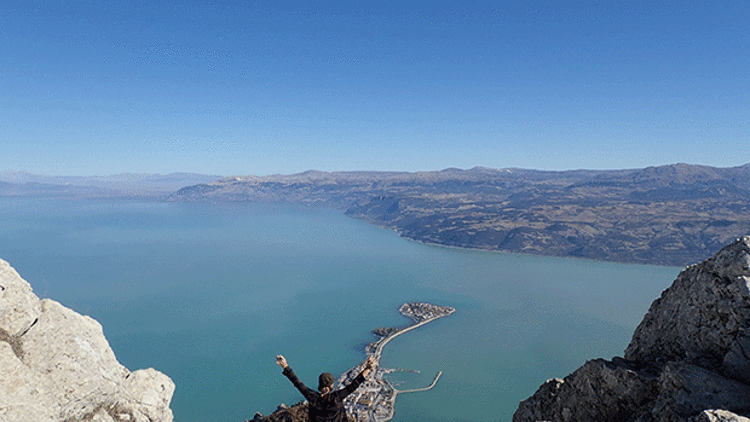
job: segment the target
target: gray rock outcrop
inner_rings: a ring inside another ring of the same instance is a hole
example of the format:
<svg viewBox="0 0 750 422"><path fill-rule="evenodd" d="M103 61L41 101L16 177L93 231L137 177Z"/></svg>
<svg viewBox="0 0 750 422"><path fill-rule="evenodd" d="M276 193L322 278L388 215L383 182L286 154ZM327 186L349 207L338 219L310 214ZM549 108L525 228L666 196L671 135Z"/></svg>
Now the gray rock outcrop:
<svg viewBox="0 0 750 422"><path fill-rule="evenodd" d="M690 422L750 422L750 419L734 414L734 413L722 410L707 410L702 412L695 418Z"/></svg>
<svg viewBox="0 0 750 422"><path fill-rule="evenodd" d="M563 379L553 379L546 382L529 398L521 403L513 418L513 422L560 421L586 421L659 422L750 421L747 417L750 413L750 237L744 237L725 247L710 259L684 269L673 284L656 299L637 328L622 358L591 360Z"/></svg>
<svg viewBox="0 0 750 422"><path fill-rule="evenodd" d="M151 368L131 372L118 362L103 333L101 325L90 317L81 315L50 299L40 300L32 291L31 287L7 262L0 260L0 374L0 421L69 422L171 422L173 418L169 405L175 386L167 376Z"/></svg>

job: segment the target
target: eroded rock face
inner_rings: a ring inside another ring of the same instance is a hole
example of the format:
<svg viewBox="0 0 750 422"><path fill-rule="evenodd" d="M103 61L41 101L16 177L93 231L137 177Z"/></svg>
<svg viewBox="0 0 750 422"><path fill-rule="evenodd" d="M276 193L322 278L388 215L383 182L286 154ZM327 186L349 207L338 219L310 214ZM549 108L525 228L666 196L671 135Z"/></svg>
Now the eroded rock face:
<svg viewBox="0 0 750 422"><path fill-rule="evenodd" d="M661 421L683 421L699 415L705 409L722 409L746 415L750 410L750 386L727 378L706 368L682 362L674 362L666 365L662 370L660 376L658 394L652 406L651 412L655 419Z"/></svg>
<svg viewBox="0 0 750 422"><path fill-rule="evenodd" d="M160 422L171 422L173 418L169 405L175 386L167 376L153 369L131 372L119 363L104 336L101 325L90 317L83 316L50 299L39 300L29 286L6 261L0 261L0 358L0 421L69 422L97 421Z"/></svg>
<svg viewBox="0 0 750 422"><path fill-rule="evenodd" d="M4 332L10 336L17 336L25 332L34 322L38 318L41 311L38 298L33 294L31 286L24 280L19 275L7 262L0 260L0 332Z"/></svg>
<svg viewBox="0 0 750 422"><path fill-rule="evenodd" d="M750 409L750 237L744 237L725 247L712 258L683 270L674 283L655 301L637 328L625 353L625 359L615 357L612 362L599 359L591 361L563 379L550 380L541 386L534 395L521 403L513 418L513 422L552 421L579 421L664 422L749 421Z"/></svg>
<svg viewBox="0 0 750 422"><path fill-rule="evenodd" d="M628 416L645 412L647 405L654 397L658 386L658 378L631 370L622 362L613 363L600 358L587 362L581 367L563 379L551 379L541 386L533 396L521 403L513 418L514 421L623 421Z"/></svg>
<svg viewBox="0 0 750 422"><path fill-rule="evenodd" d="M741 350L749 344L743 330L750 325L750 237L745 237L724 248L713 257L702 263L686 268L669 288L652 305L644 319L637 328L629 345L625 351L625 360L648 362L678 360L694 363L714 369L721 369L726 358L731 373L741 377L744 372L750 372L747 360L740 361ZM744 382L750 382L750 378L745 378ZM731 350L732 356L727 357Z"/></svg>

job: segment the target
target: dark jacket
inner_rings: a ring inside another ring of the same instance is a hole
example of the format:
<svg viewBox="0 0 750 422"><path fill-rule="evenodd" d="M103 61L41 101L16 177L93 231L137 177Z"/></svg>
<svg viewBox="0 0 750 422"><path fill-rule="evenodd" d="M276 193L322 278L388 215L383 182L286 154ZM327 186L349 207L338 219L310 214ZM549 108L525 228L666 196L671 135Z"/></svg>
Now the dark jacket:
<svg viewBox="0 0 750 422"><path fill-rule="evenodd" d="M353 392L365 381L365 377L361 373L349 384L343 388L323 395L316 391L309 388L303 384L289 366L282 372L303 395L309 403L309 416L311 422L349 422L343 402L346 397Z"/></svg>

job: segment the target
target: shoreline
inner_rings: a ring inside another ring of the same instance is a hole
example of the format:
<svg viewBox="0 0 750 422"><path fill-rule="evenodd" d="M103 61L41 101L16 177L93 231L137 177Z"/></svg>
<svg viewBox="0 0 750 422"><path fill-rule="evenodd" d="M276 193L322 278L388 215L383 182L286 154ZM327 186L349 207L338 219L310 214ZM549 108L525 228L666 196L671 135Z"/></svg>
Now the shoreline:
<svg viewBox="0 0 750 422"><path fill-rule="evenodd" d="M534 256L548 258L555 258L567 260L575 260L600 263L608 263L626 265L633 265L678 268L683 269L690 264L682 265L677 265L646 262L639 262L623 260L613 260L574 256L538 253L532 253L477 246L469 245L451 245L427 239L414 237L407 235L396 227L379 224L373 221L352 216L350 216L345 213L348 217L362 221L377 227L395 232L400 238L422 245L430 247L444 248L465 251L470 251L527 256Z"/></svg>
<svg viewBox="0 0 750 422"><path fill-rule="evenodd" d="M380 366L380 360L385 346L392 340L400 335L420 327L438 319L452 314L456 310L451 307L442 307L422 302L418 303L405 303L398 309L401 314L412 319L413 323L406 327L394 331L367 345L365 349L366 356L374 356L375 360L373 370L364 383L352 394L345 401L345 405L350 415L358 422L386 422L393 418L395 410L395 400L399 393L406 393L426 391L434 387L442 374L440 370L428 387L404 390L397 390L383 375L403 369L388 369ZM362 370L362 363L347 371L339 377L337 388L353 380Z"/></svg>

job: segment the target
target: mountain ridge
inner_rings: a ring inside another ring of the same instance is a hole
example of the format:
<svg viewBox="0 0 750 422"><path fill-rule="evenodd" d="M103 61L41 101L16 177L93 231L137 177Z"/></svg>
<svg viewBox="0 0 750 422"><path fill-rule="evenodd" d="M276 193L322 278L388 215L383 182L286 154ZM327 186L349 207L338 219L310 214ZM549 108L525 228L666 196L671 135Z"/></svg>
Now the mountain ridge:
<svg viewBox="0 0 750 422"><path fill-rule="evenodd" d="M403 237L422 242L456 247L634 263L681 266L707 258L712 252L733 239L750 232L750 165L724 168L679 163L638 169L553 171L522 169L491 169L480 167L464 170L451 168L433 172L332 172L310 171L292 175L252 176L234 176L183 188L168 197L169 201L206 202L278 202L339 209L349 216L397 231Z"/></svg>

